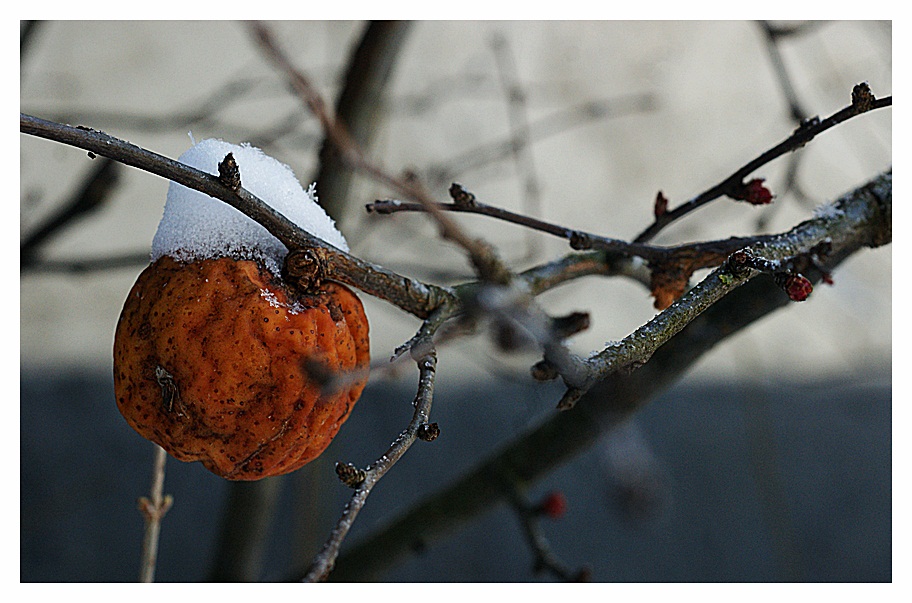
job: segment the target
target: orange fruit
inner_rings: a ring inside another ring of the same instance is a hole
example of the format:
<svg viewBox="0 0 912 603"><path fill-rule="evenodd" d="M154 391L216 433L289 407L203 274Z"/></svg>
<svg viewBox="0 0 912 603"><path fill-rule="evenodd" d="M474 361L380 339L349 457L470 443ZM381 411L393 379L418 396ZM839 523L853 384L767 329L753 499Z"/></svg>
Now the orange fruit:
<svg viewBox="0 0 912 603"><path fill-rule="evenodd" d="M327 281L319 291L298 293L258 262L224 257L184 263L164 255L144 270L130 292L116 328L114 348L114 380L117 405L127 422L141 435L163 447L170 454L181 461L199 461L213 473L230 480L255 480L296 470L322 453L348 418L366 383L369 364L368 322L359 298L345 286Z"/></svg>

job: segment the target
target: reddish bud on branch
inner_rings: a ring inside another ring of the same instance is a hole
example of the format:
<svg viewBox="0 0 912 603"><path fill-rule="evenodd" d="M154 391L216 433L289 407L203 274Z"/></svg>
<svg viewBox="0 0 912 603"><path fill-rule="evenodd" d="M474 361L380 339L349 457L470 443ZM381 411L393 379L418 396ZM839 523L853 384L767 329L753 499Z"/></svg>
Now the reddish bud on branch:
<svg viewBox="0 0 912 603"><path fill-rule="evenodd" d="M548 494L539 504L534 510L537 514L544 515L552 519L559 519L566 512L567 502L565 497L561 491L555 491Z"/></svg>
<svg viewBox="0 0 912 603"><path fill-rule="evenodd" d="M773 195L769 189L763 185L764 179L758 178L749 181L738 190L728 195L737 200L742 200L754 205L763 205L771 203L773 199Z"/></svg>
<svg viewBox="0 0 912 603"><path fill-rule="evenodd" d="M667 212L668 206L669 201L663 194L660 190L657 194L654 206L654 215L657 220L659 218Z"/></svg>
<svg viewBox="0 0 912 603"><path fill-rule="evenodd" d="M805 301L809 296L813 289L812 283L805 277L799 274L787 273L777 273L775 277L777 285L784 290L792 301Z"/></svg>

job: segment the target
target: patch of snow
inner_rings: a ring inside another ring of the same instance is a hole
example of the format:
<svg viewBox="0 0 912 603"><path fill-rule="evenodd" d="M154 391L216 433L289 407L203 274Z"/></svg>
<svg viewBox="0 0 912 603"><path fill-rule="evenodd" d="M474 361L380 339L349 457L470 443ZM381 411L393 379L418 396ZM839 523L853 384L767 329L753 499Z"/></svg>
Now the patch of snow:
<svg viewBox="0 0 912 603"><path fill-rule="evenodd" d="M299 303L294 301L292 304L284 304L280 302L274 293L266 289L260 289L260 296L266 300L272 308L286 308L290 314L298 314L307 309ZM284 320L289 321L287 315Z"/></svg>
<svg viewBox="0 0 912 603"><path fill-rule="evenodd" d="M233 207L205 194L171 182L162 219L153 240L151 257L153 261L166 255L182 261L194 261L223 257L260 260L271 270L277 273L288 249L264 228ZM179 157L180 162L213 175L218 175L218 165L230 151L239 166L242 187L254 194L302 229L344 251L349 251L347 243L330 218L317 203L315 182L305 191L289 167L248 144L237 145L216 139L205 139Z"/></svg>
<svg viewBox="0 0 912 603"><path fill-rule="evenodd" d="M823 205L816 207L814 211L814 216L818 218L831 219L836 218L844 214L843 210L839 209L835 203L828 203Z"/></svg>

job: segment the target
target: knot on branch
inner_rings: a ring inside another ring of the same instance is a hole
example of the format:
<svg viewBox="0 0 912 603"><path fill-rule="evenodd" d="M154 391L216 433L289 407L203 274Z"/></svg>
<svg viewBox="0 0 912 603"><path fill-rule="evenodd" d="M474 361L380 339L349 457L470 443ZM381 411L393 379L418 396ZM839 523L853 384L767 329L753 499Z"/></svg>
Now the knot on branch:
<svg viewBox="0 0 912 603"><path fill-rule="evenodd" d="M876 99L867 82L862 82L854 86L851 97L852 101L852 108L856 114L863 113L871 110L874 106Z"/></svg>
<svg viewBox="0 0 912 603"><path fill-rule="evenodd" d="M591 249L593 245L591 237L586 233L578 231L572 231L569 236L569 242L572 249L577 250L587 250Z"/></svg>
<svg viewBox="0 0 912 603"><path fill-rule="evenodd" d="M320 248L306 248L290 251L285 258L282 270L282 276L286 282L302 292L311 293L318 291L321 287L326 275L327 257L327 252Z"/></svg>
<svg viewBox="0 0 912 603"><path fill-rule="evenodd" d="M335 470L340 481L347 486L351 488L357 488L366 478L366 471L358 468L353 463L347 463L337 462L335 466Z"/></svg>
<svg viewBox="0 0 912 603"><path fill-rule="evenodd" d="M570 387L563 395L556 408L560 411L565 411L573 408L586 392L588 388L585 389L581 388Z"/></svg>
<svg viewBox="0 0 912 603"><path fill-rule="evenodd" d="M808 251L783 261L778 260L772 261L755 255L747 249L737 251L730 255L726 262L726 266L733 275L740 278L746 277L751 269L772 275L776 283L788 296L793 301L805 301L813 290L813 284L801 273L807 271L811 267L817 268L823 275L824 282L832 283L830 276L822 267L822 259L831 251L831 243L825 240L812 247Z"/></svg>
<svg viewBox="0 0 912 603"><path fill-rule="evenodd" d="M228 153L223 160L218 164L219 180L235 192L241 188L241 180L238 165L232 153Z"/></svg>
<svg viewBox="0 0 912 603"><path fill-rule="evenodd" d="M137 502L139 510L147 521L161 521L173 504L173 496L169 495L165 495L158 504L146 497L140 497Z"/></svg>
<svg viewBox="0 0 912 603"><path fill-rule="evenodd" d="M456 182L450 184L449 193L454 202L455 205L462 207L472 207L477 206L477 201L475 195Z"/></svg>
<svg viewBox="0 0 912 603"><path fill-rule="evenodd" d="M820 125L821 120L819 116L815 115L815 116L804 118L801 119L798 127L792 132L797 135L806 132L815 128ZM803 142L801 146L804 146Z"/></svg>
<svg viewBox="0 0 912 603"><path fill-rule="evenodd" d="M440 429L438 423L434 422L435 423L425 423L419 426L417 433L417 437L422 440L428 442L434 441L440 434Z"/></svg>
<svg viewBox="0 0 912 603"><path fill-rule="evenodd" d="M780 269L780 263L770 261L755 255L748 249L741 249L731 254L726 261L726 268L735 276L739 278L744 278L748 276L751 270L755 270L768 273L773 273Z"/></svg>

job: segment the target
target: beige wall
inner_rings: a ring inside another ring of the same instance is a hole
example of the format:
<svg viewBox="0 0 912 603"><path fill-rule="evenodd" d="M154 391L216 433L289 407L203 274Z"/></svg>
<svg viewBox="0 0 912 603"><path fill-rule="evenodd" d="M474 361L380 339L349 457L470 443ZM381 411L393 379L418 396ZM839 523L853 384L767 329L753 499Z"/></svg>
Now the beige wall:
<svg viewBox="0 0 912 603"><path fill-rule="evenodd" d="M504 36L527 99L527 116L531 123L582 103L640 93L653 96L654 110L593 121L534 142L530 154L541 195L541 209L530 208L523 194L526 173L509 158L462 172L455 178L487 203L534 214L551 221L620 238L634 237L648 222L657 189L676 204L714 184L789 133L793 129L758 26L742 22L537 22L517 23L429 22L415 24L390 88L389 114L372 153L386 168L425 170L477 147L503 140L510 132L508 106L492 44L495 34ZM241 143L299 109L239 23L54 22L40 29L21 66L21 111L34 115L94 127L176 159L189 145L188 128L197 140L211 136ZM891 247L861 253L835 273L835 287L819 287L810 301L772 315L707 356L694 374L770 376L792 373L837 372L861 375L870 364L887 367L891 357ZM845 192L892 164L892 120L889 108L856 119L814 140L804 151L800 182L811 201L782 196L773 211L721 201L683 220L657 241L667 243L750 234L763 211L772 211L769 231L783 230L812 214L814 206ZM21 365L109 365L113 331L122 302L141 265L83 275L26 274L21 277ZM867 80L877 95L892 94L890 23L826 23L781 46L806 111L826 116L848 104L852 85ZM362 205L389 192L360 180L341 226L357 255L433 282L455 282L468 273L460 251L440 242L423 216L368 217ZM118 191L104 210L61 234L45 251L51 259L86 258L148 249L164 204L167 181L129 168ZM622 337L654 314L644 288L625 281L588 279L546 294L542 301L550 311L589 310L593 327L573 340L576 351L583 354ZM83 152L57 144L20 136L21 232L24 236L74 188L91 165ZM345 22L276 23L281 40L329 97L358 25ZM372 326L374 359L381 359L411 336L418 323L380 301L365 300ZM293 134L265 146L266 151L292 166L303 182L313 176L317 124L307 115ZM154 117L161 122L197 107L228 82L252 78L257 88L217 111L212 123L141 125L130 116ZM523 230L479 217L460 217L468 231L489 239L516 268L528 267ZM441 370L467 377L501 367L495 351L476 339L443 349ZM562 241L537 235L532 239L539 262L569 251ZM758 171L775 193L782 185L786 162L781 160ZM524 372L530 358L505 361L502 368ZM443 201L446 186L433 190Z"/></svg>

